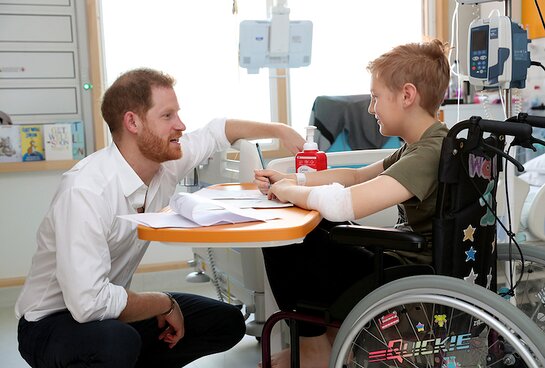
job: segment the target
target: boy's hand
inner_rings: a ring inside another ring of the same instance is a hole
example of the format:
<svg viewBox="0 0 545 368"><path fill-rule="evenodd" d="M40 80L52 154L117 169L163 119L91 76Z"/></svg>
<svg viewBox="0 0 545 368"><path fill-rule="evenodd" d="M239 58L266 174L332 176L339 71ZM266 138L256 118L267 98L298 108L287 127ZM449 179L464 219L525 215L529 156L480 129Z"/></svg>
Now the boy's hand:
<svg viewBox="0 0 545 368"><path fill-rule="evenodd" d="M268 194L271 184L275 183L280 180L288 176L287 174L283 174L277 171L273 170L254 170L255 178L254 182L257 186L260 191L264 194Z"/></svg>
<svg viewBox="0 0 545 368"><path fill-rule="evenodd" d="M297 184L295 180L291 179L284 178L274 183L270 188L268 192L268 199L276 199L283 203L290 202L288 198L288 192L290 188L297 187Z"/></svg>

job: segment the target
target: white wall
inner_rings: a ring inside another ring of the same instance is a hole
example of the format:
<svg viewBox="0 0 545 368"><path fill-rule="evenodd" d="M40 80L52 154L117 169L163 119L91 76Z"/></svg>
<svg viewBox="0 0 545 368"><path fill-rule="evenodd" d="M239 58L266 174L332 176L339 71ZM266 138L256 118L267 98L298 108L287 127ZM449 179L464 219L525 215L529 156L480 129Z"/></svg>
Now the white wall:
<svg viewBox="0 0 545 368"><path fill-rule="evenodd" d="M58 185L62 172L58 171L41 171L25 173L4 173L0 175L0 279L25 276L29 269L32 256L36 247L35 238L36 232L47 210ZM152 243L142 263L147 264L152 263L175 262L192 259L192 253L191 248L175 245L168 245L157 243Z"/></svg>
<svg viewBox="0 0 545 368"><path fill-rule="evenodd" d="M60 181L60 173L55 171L47 171L43 172L13 173L0 174L0 266L0 278L7 278L24 276L29 268L32 255L35 248L35 232L49 204L55 189Z"/></svg>

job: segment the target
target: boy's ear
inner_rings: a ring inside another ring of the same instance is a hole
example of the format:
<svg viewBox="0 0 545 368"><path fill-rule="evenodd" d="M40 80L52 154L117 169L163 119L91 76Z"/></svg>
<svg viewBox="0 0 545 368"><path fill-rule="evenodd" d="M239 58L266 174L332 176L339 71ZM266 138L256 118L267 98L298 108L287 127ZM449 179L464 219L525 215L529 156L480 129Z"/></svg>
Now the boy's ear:
<svg viewBox="0 0 545 368"><path fill-rule="evenodd" d="M417 98L418 92L415 85L411 83L405 83L402 88L403 104L404 107L408 107L412 105L416 100Z"/></svg>
<svg viewBox="0 0 545 368"><path fill-rule="evenodd" d="M128 111L124 114L123 119L123 124L128 131L134 134L137 133L138 129L138 125L137 121L138 117L134 112Z"/></svg>

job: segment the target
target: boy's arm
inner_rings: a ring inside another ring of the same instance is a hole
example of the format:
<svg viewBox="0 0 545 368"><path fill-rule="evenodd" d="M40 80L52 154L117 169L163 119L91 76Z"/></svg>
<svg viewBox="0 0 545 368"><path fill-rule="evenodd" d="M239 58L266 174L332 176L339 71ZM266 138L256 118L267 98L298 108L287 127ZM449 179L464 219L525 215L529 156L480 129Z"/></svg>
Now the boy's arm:
<svg viewBox="0 0 545 368"><path fill-rule="evenodd" d="M304 174L305 186L317 186L330 184L334 182L339 183L346 187L348 187L365 182L376 177L384 171L382 160L358 169L344 168L332 169L314 172L309 172ZM272 184L282 179L290 179L296 183L297 179L295 174L283 174L273 170L256 170L255 174L257 182L270 183Z"/></svg>
<svg viewBox="0 0 545 368"><path fill-rule="evenodd" d="M350 188L354 213L356 219L365 217L390 207L404 202L415 195L395 179L387 175L381 175L364 183L354 186Z"/></svg>
<svg viewBox="0 0 545 368"><path fill-rule="evenodd" d="M324 217L329 219L328 213L335 212L336 217L340 211L332 211L330 206L338 206L340 203L331 203L331 197L341 195L349 195L353 211L341 211L347 213L346 218L341 218L335 217L333 221L340 221L351 220L365 217L382 210L401 203L415 196L395 179L386 175L381 175L362 183L344 189L336 188L339 191L345 191L345 193L334 193L329 190L324 190L320 187L298 186L294 180L286 179L280 181L271 187L269 196L273 195L283 202L290 202L302 208L318 210ZM313 194L321 198L316 202L320 204L317 206L309 205L308 200L311 191L318 191ZM350 218L350 214L353 214L354 218Z"/></svg>
<svg viewBox="0 0 545 368"><path fill-rule="evenodd" d="M377 176L384 171L382 159L374 163L364 167L356 169L346 168L332 169L321 171L305 173L305 185L310 186L326 185L335 182L339 183L346 187L360 184L377 177ZM292 178L296 178L294 174Z"/></svg>

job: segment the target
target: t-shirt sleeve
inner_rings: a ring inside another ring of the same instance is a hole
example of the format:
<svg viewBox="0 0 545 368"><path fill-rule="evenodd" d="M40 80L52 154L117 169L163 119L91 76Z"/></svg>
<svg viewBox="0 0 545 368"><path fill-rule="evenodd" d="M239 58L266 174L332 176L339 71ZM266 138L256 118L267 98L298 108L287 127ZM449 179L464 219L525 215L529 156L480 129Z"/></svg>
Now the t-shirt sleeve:
<svg viewBox="0 0 545 368"><path fill-rule="evenodd" d="M415 147L407 148L403 155L399 151L400 158L392 163L391 157L386 158L384 162L385 171L381 175L387 175L395 179L414 195L421 201L428 197L436 189L439 164L439 157L440 153L436 148L431 146L422 145ZM397 151L392 155L396 155Z"/></svg>
<svg viewBox="0 0 545 368"><path fill-rule="evenodd" d="M384 170L388 169L393 164L398 161L402 154L406 149L408 145L404 145L398 149L391 154L387 157L383 159L383 166Z"/></svg>

